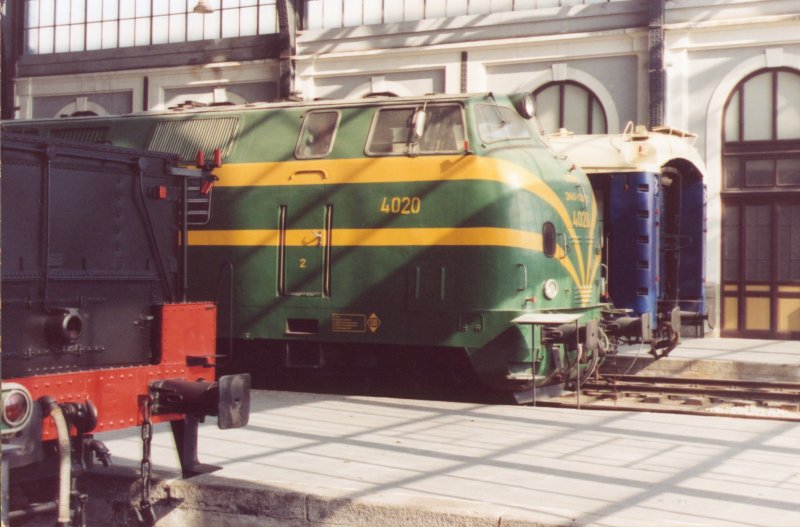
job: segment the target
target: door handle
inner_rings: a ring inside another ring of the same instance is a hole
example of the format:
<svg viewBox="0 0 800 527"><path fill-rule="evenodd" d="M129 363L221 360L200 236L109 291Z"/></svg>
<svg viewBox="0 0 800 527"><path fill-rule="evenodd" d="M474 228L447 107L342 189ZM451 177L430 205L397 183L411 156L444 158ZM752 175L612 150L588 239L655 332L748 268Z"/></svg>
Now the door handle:
<svg viewBox="0 0 800 527"><path fill-rule="evenodd" d="M288 179L292 181L299 177L306 176L316 176L323 180L329 179L327 173L323 170L299 170L290 175Z"/></svg>

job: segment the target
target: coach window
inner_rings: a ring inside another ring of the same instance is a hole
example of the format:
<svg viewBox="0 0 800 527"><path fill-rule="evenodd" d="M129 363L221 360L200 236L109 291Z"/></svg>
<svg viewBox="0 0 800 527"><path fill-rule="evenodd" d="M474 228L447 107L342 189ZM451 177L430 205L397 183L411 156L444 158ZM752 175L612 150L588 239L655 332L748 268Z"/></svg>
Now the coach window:
<svg viewBox="0 0 800 527"><path fill-rule="evenodd" d="M578 134L607 134L607 120L604 108L595 94L583 85L572 81L549 82L533 92L536 103L536 115L543 129L548 133L553 133L563 128Z"/></svg>
<svg viewBox="0 0 800 527"><path fill-rule="evenodd" d="M339 112L333 111L314 111L306 114L304 120L299 140L295 152L295 156L299 159L312 159L326 157L331 151L340 117Z"/></svg>
<svg viewBox="0 0 800 527"><path fill-rule="evenodd" d="M547 222L543 226L542 234L543 240L543 251L546 257L552 257L555 255L557 246L556 241L556 232L554 224Z"/></svg>

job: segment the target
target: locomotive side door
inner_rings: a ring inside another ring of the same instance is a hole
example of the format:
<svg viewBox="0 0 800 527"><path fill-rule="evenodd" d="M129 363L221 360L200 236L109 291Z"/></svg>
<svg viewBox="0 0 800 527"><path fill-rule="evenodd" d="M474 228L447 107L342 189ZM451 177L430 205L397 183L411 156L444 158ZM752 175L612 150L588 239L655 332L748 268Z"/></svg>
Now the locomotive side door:
<svg viewBox="0 0 800 527"><path fill-rule="evenodd" d="M292 189L287 205L280 205L279 276L279 288L282 295L293 296L321 297L330 295L330 250L332 215L332 205L325 203L325 184L302 184L307 181L324 177L324 173L320 171L304 171L295 175L294 180L305 179Z"/></svg>
<svg viewBox="0 0 800 527"><path fill-rule="evenodd" d="M331 154L341 115L338 110L312 110L303 115L303 122L295 150L295 158L302 162L289 178L290 189L288 203L280 206L279 275L279 294L289 296L330 297L330 255L333 206L327 202L325 182L328 178L323 159Z"/></svg>

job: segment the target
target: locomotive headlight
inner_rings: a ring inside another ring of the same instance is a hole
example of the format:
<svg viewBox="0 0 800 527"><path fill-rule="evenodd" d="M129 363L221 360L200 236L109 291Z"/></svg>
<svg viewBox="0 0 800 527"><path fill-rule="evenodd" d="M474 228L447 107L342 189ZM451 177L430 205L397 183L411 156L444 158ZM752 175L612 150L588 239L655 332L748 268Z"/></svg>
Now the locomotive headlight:
<svg viewBox="0 0 800 527"><path fill-rule="evenodd" d="M517 111L524 119L531 119L535 114L535 102L531 93L525 93L521 94L512 95L511 98Z"/></svg>
<svg viewBox="0 0 800 527"><path fill-rule="evenodd" d="M558 285L555 279L549 279L544 282L543 289L543 293L546 299L551 300L558 294Z"/></svg>
<svg viewBox="0 0 800 527"><path fill-rule="evenodd" d="M2 415L3 433L8 433L13 432L25 425L31 416L32 408L32 400L30 394L24 386L14 383L7 383L3 386L2 395Z"/></svg>

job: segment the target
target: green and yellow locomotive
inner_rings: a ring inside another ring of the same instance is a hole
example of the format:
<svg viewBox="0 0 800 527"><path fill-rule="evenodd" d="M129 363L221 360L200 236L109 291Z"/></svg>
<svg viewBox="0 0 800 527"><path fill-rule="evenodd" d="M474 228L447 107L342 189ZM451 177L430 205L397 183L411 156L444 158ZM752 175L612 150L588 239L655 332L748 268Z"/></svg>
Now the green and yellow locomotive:
<svg viewBox="0 0 800 527"><path fill-rule="evenodd" d="M179 154L190 164L203 164L217 149L214 189L206 183L187 190L194 207L188 218L189 297L212 298L222 290L220 331L233 343L238 367L250 369L255 379L272 374L273 368L352 371L376 364L406 380L411 373L400 365L412 361L421 375L447 370L462 382L473 372L485 387L516 393L521 401L536 395L531 387L560 387L585 377L596 365L604 337L596 322L601 318L601 256L597 206L586 174L546 145L534 123L530 97L483 94L402 98L379 94L359 100L279 103L180 109L114 118L80 118L19 123L13 127L56 137L103 142Z"/></svg>

